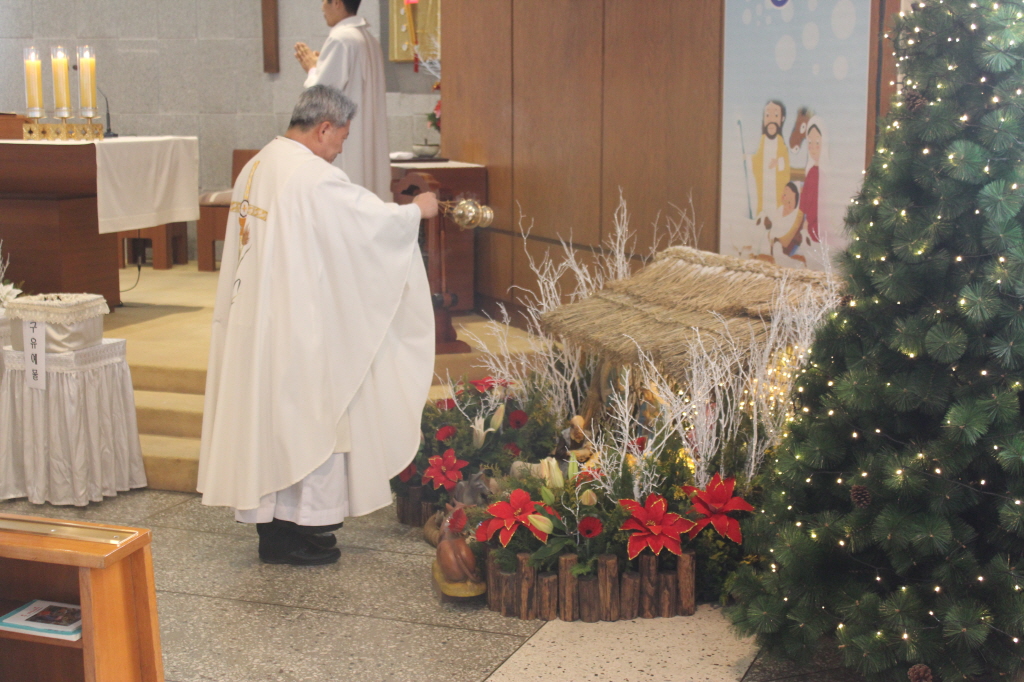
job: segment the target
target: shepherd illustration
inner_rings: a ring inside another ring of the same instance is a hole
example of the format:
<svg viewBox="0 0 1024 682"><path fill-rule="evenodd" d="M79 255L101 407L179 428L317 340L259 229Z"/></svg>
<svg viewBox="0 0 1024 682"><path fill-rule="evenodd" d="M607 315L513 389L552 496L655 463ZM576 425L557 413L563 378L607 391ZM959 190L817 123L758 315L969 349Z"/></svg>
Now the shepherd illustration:
<svg viewBox="0 0 1024 682"><path fill-rule="evenodd" d="M782 134L782 129L786 119L786 107L780 100L771 100L763 107L762 132L757 151L752 155L752 172L754 176L757 194L756 215L773 210L782 203L783 190L791 178L788 146Z"/></svg>

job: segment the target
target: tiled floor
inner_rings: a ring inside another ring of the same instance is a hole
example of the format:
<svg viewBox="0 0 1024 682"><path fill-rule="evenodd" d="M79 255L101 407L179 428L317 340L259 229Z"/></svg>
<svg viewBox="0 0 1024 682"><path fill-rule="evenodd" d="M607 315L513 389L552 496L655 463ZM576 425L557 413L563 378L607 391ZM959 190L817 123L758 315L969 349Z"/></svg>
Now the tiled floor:
<svg viewBox="0 0 1024 682"><path fill-rule="evenodd" d="M703 605L695 617L591 624L516 620L504 618L479 606L440 605L433 596L429 575L433 550L416 530L397 524L393 508L349 520L338 534L343 558L333 566L305 568L264 565L257 560L254 528L233 522L230 510L201 506L198 495L144 490L127 493L81 509L28 504L25 500L0 502L0 512L114 523L152 528L155 572L167 682L306 682L354 680L361 682L453 682L569 680L763 682L780 679L854 681L832 658L805 670L763 659L754 662L756 651L750 641L735 639L719 610Z"/></svg>

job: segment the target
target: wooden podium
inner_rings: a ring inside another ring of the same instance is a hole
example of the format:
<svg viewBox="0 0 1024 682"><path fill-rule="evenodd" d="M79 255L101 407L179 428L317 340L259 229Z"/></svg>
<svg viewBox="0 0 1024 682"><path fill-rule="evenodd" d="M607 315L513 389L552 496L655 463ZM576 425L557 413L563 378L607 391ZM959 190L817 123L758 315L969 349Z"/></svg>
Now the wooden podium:
<svg viewBox="0 0 1024 682"><path fill-rule="evenodd" d="M71 641L0 630L0 680L7 682L163 682L164 676L157 615L149 529L63 521L36 517L0 514L0 614L5 614L36 598L82 605L82 639Z"/></svg>
<svg viewBox="0 0 1024 682"><path fill-rule="evenodd" d="M455 302L450 311L458 314L475 310L475 230L462 230L445 216L440 216L435 228L444 233L444 248L441 252L439 233L435 233L434 252L430 254L431 234L421 234L421 246L425 255L432 294L440 293L442 260L445 265L446 291L455 295ZM425 181L417 178L429 177L436 181L438 200L445 201L471 199L485 205L488 199L487 170L484 166L454 162L392 162L392 192L396 203L408 203Z"/></svg>
<svg viewBox="0 0 1024 682"><path fill-rule="evenodd" d="M455 291L457 281L463 285L472 307L473 263L473 230L460 231L458 226L440 213L435 217L421 222L420 245L425 265L434 310L435 332L435 351L438 355L471 352L471 348L466 342L459 340L452 323L452 313L458 309L464 298ZM434 192L440 201L449 200L436 178L425 172L409 172L392 181L391 187L396 203L403 204L410 203L416 195L425 192ZM461 252L468 252L468 261Z"/></svg>
<svg viewBox="0 0 1024 682"><path fill-rule="evenodd" d="M116 234L99 234L96 179L96 151L94 145L62 145L0 144L0 238L3 242L3 254L12 256L6 278L23 284L21 288L32 293L86 292L102 294L111 308L120 303Z"/></svg>

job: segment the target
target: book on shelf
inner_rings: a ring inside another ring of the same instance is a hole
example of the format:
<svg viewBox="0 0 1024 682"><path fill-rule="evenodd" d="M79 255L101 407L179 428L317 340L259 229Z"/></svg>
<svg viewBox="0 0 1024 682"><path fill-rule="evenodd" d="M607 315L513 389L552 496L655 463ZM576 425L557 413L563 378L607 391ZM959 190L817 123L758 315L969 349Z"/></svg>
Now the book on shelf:
<svg viewBox="0 0 1024 682"><path fill-rule="evenodd" d="M34 600L0 617L0 630L55 638L73 641L80 639L82 622L81 607L77 605L41 600Z"/></svg>

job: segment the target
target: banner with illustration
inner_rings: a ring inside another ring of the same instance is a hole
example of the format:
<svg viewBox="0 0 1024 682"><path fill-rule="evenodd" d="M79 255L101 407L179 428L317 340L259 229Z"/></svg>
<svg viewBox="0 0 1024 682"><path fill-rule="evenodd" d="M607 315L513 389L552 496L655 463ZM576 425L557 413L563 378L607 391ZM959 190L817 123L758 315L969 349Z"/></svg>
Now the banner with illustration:
<svg viewBox="0 0 1024 682"><path fill-rule="evenodd" d="M721 223L720 253L755 258L787 266L821 269L828 253L847 246L843 220L850 198L859 190L865 160L870 12L870 0L726 0L723 101Z"/></svg>

